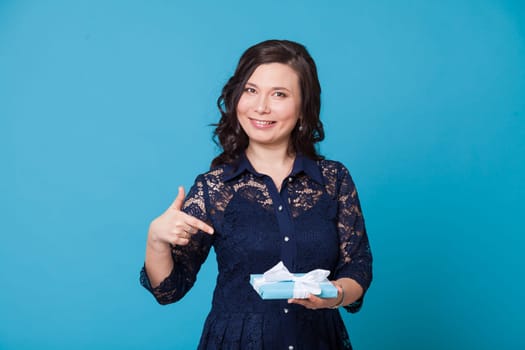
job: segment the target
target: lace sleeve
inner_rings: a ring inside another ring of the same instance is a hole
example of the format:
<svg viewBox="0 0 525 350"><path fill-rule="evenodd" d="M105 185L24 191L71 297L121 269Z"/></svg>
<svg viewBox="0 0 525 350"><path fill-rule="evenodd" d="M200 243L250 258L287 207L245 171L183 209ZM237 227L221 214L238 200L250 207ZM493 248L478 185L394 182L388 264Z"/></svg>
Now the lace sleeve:
<svg viewBox="0 0 525 350"><path fill-rule="evenodd" d="M152 288L144 267L142 268L140 276L140 281L143 286L153 294L157 301L161 304L167 304L175 302L181 299L191 288L195 282L197 274L207 257L213 241L213 236L200 231L193 236L188 245L184 246L175 246L172 250L172 255L174 262L174 267L170 274L158 287ZM187 196L182 210L188 214L193 216L203 221L208 222L208 217L206 209L205 200L206 192L204 179L199 175Z"/></svg>
<svg viewBox="0 0 525 350"><path fill-rule="evenodd" d="M353 279L361 285L364 291L363 296L371 283L372 277L372 257L363 217L359 200L355 185L347 169L342 165L338 172L338 177L339 190L337 194L338 202L338 227L340 242L340 255L337 270L336 268L335 278L341 278L345 277ZM347 311L352 312L357 312L361 307L363 299L362 296L358 301L346 307Z"/></svg>

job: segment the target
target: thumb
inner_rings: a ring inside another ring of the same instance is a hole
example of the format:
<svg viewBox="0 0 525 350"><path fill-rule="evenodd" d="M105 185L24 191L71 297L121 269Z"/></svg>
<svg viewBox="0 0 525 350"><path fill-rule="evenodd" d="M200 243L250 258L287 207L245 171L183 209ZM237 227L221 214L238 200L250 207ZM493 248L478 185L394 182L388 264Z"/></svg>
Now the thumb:
<svg viewBox="0 0 525 350"><path fill-rule="evenodd" d="M178 190L178 194L171 206L171 208L177 210L181 210L185 197L185 193L184 188L183 186L179 186Z"/></svg>

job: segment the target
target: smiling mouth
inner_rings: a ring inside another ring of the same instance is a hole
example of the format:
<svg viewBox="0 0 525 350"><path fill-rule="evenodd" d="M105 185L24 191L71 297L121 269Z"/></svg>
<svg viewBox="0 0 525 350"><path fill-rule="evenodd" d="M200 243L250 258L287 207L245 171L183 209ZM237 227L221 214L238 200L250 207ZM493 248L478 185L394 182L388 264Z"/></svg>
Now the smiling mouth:
<svg viewBox="0 0 525 350"><path fill-rule="evenodd" d="M275 121L269 121L261 120L250 118L251 121L257 126L262 127L266 127L276 123Z"/></svg>

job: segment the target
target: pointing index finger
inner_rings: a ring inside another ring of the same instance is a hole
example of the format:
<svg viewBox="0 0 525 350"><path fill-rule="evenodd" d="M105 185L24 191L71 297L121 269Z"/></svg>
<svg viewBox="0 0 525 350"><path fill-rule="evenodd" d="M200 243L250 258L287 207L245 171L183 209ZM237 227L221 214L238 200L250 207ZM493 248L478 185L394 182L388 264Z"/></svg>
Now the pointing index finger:
<svg viewBox="0 0 525 350"><path fill-rule="evenodd" d="M190 216L186 223L195 228L211 235L212 233L213 235L214 231L213 227L207 224L203 221L191 216Z"/></svg>

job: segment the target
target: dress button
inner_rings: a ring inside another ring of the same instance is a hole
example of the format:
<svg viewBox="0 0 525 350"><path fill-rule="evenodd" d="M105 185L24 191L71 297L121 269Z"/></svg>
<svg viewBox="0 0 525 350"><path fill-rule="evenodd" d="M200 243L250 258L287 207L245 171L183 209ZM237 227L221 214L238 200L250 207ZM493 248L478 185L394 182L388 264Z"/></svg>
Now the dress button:
<svg viewBox="0 0 525 350"><path fill-rule="evenodd" d="M282 211L283 210L283 206L281 205L278 206L278 211Z"/></svg>
<svg viewBox="0 0 525 350"><path fill-rule="evenodd" d="M289 346L288 347L289 350L293 350L294 348L295 347L291 345Z"/></svg>
<svg viewBox="0 0 525 350"><path fill-rule="evenodd" d="M289 309L288 308L284 308L283 310L286 315L289 311Z"/></svg>
<svg viewBox="0 0 525 350"><path fill-rule="evenodd" d="M287 236L285 236L284 239L285 242L288 242L290 238Z"/></svg>

